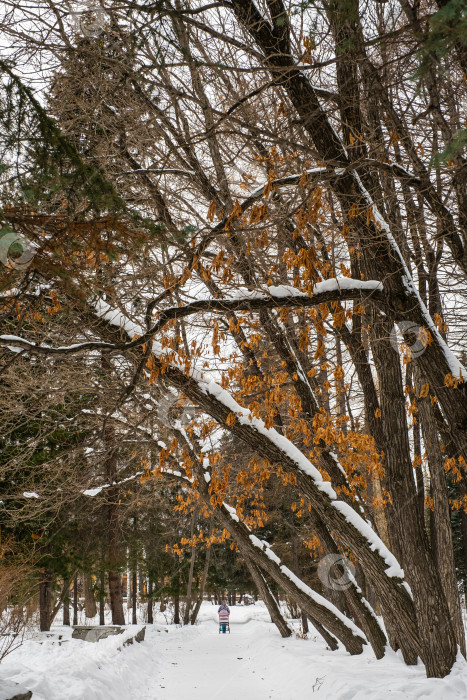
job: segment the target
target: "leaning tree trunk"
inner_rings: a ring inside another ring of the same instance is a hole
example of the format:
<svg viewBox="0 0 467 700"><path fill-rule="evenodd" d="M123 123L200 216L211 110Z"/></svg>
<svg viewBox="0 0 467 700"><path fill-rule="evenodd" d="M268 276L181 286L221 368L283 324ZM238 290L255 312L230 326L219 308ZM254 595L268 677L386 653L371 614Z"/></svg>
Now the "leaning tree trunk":
<svg viewBox="0 0 467 700"><path fill-rule="evenodd" d="M380 659L384 656L387 640L378 620L373 612L369 607L353 577L348 576L348 578L338 590L342 595L347 605L357 624L365 634L372 647L375 654L376 658ZM330 534L322 521L318 518L312 515L313 526L324 550L327 555L341 556ZM330 580L331 589L335 584Z"/></svg>
<svg viewBox="0 0 467 700"><path fill-rule="evenodd" d="M425 660L419 637L413 602L400 576L387 574L389 553L385 551L383 543L375 542L375 533L370 534L368 527L359 514L354 512L351 519L346 515L351 509L321 486L317 479L309 473L310 465L305 468L301 466L303 461L307 461L304 455L298 456L298 449L281 436L284 446L277 444L278 433L273 429L265 430L261 422L248 422L243 419L232 421L232 405L239 416L246 412L230 400L225 404L219 387L186 375L181 369L172 365L164 366L166 380L174 387L184 392L189 399L202 408L227 430L272 463L279 463L296 478L297 486L339 543L350 550L360 561L367 577L374 587L380 600L383 615L387 625L399 630L398 641L405 657L415 658L419 655ZM114 339L113 331L104 323L101 327L105 339ZM162 362L154 355L155 369L162 369ZM441 672L446 666L443 661L437 671ZM433 669L426 669L431 673Z"/></svg>
<svg viewBox="0 0 467 700"><path fill-rule="evenodd" d="M291 637L292 631L287 624L280 611L279 606L268 585L263 575L251 558L247 555L243 553L243 558L246 564L252 578L268 610L272 621L276 626L283 638Z"/></svg>
<svg viewBox="0 0 467 700"><path fill-rule="evenodd" d="M359 630L336 609L333 613L327 604L323 605L326 600L309 589L309 594L304 592L304 584L297 585L294 574L279 563L278 557L269 550L267 556L264 551L268 547L264 542L259 548L257 538L251 536L247 527L239 521L237 515L231 513L232 509L223 504L216 509L216 515L223 525L231 534L244 554L249 555L253 562L269 575L296 601L313 623L316 621L339 639L350 653L357 654L362 652L362 645L366 643L365 639L361 637ZM205 479L210 482L211 478L208 472L204 473L200 472L198 482L199 493L203 499L208 508L212 508L208 484ZM378 658L384 654L384 644L381 650L381 644L376 635L372 635L372 644ZM195 465L197 462L196 455L182 434L177 432L182 441L192 455Z"/></svg>
<svg viewBox="0 0 467 700"><path fill-rule="evenodd" d="M309 617L323 625L329 632L337 637L351 654L357 654L361 653L366 642L357 629L350 621L346 622L344 617L336 610L334 614L327 605L323 605L318 601L322 596L311 597L302 590L302 581L300 586L293 580L297 578L278 562L278 558L270 552L271 556L266 555L263 548L255 546L245 525L232 517L230 511L224 504L216 508L216 516L236 541L241 551L248 555L254 563L274 580L291 596ZM207 484L202 476L199 480L200 493L205 501L210 507L210 496Z"/></svg>

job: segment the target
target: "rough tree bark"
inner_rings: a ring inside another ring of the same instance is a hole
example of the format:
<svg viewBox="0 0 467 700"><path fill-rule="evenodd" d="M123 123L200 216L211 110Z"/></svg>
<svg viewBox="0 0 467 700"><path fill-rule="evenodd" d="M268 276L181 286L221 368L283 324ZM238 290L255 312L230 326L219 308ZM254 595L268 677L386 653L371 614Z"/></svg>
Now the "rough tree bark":
<svg viewBox="0 0 467 700"><path fill-rule="evenodd" d="M416 370L414 379L420 420L430 473L431 493L433 500L433 525L434 557L441 575L441 579L458 645L465 658L466 652L465 634L458 589L455 565L450 511L445 472L436 425L431 410L429 396L420 398L422 387L420 373Z"/></svg>
<svg viewBox="0 0 467 700"><path fill-rule="evenodd" d="M83 574L83 581L85 601L85 614L86 618L94 618L97 613L97 609L93 588L92 579L89 574Z"/></svg>
<svg viewBox="0 0 467 700"><path fill-rule="evenodd" d="M52 571L46 569L41 572L39 586L39 601L40 623L40 631L49 631L51 624L52 601L54 576Z"/></svg>

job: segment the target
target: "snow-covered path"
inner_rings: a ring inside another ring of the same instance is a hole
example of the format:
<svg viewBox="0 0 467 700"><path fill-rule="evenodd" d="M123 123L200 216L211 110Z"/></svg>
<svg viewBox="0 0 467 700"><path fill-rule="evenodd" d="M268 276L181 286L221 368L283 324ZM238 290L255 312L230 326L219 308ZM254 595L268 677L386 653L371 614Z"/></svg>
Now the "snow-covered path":
<svg viewBox="0 0 467 700"><path fill-rule="evenodd" d="M204 610L202 625L170 634L163 642L162 652L164 660L161 666L159 680L159 692L154 695L154 699L177 700L187 696L191 700L270 699L297 698L304 686L303 667L302 663L293 671L294 656L287 652L287 664L281 654L286 650L287 642L283 643L276 630L267 619L264 609L232 608L231 623L231 634L218 634L216 608Z"/></svg>
<svg viewBox="0 0 467 700"><path fill-rule="evenodd" d="M186 697L192 700L293 700L315 696L320 700L411 700L417 698L430 698L438 700L466 699L467 695L467 665L461 661L448 679L426 679L423 667L407 668L399 656L390 651L382 662L377 662L369 648L359 657L351 657L342 649L330 653L321 639L311 632L308 641L295 637L285 640L281 638L262 605L244 608L238 606L231 609L231 635L218 635L216 607L203 605L200 626L172 630L162 639L160 671L154 695L148 695L148 700L180 700Z"/></svg>
<svg viewBox="0 0 467 700"><path fill-rule="evenodd" d="M300 697L321 700L412 700L420 698L435 700L465 700L467 696L467 663L459 660L448 678L442 679L426 679L423 666L406 667L400 656L389 650L383 660L377 662L368 647L361 656L351 657L342 648L330 653L321 639L312 633L307 640L294 636L285 640L281 638L262 603L247 607L236 606L231 609L231 634L218 635L216 607L205 602L200 610L199 624L182 628L165 624L160 613L156 624L147 626L145 642L123 647L122 642L136 631L130 624L123 634L93 644L71 638L71 629L58 626L52 628L53 636L37 634L5 659L0 666L0 692L3 679L19 683L33 691L32 700L184 700L295 700Z"/></svg>

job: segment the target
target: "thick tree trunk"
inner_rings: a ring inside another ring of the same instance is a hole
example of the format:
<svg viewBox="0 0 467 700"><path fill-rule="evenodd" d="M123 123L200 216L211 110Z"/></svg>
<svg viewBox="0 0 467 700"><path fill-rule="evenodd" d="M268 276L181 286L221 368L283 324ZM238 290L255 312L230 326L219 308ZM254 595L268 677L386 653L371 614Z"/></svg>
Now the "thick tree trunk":
<svg viewBox="0 0 467 700"><path fill-rule="evenodd" d="M42 571L40 576L39 595L40 625L40 631L49 631L51 624L52 601L53 587L53 572L49 570Z"/></svg>
<svg viewBox="0 0 467 700"><path fill-rule="evenodd" d="M463 554L464 560L464 577L465 575L464 584L464 606L467 610L467 515L464 510L461 510L462 541Z"/></svg>
<svg viewBox="0 0 467 700"><path fill-rule="evenodd" d="M125 619L123 607L123 603L121 579L120 574L114 571L109 571L108 575L109 581L109 594L112 619L112 624L117 625L125 625Z"/></svg>
<svg viewBox="0 0 467 700"><path fill-rule="evenodd" d="M67 596L63 604L63 625L66 626L70 626L70 603L68 595Z"/></svg>
<svg viewBox="0 0 467 700"><path fill-rule="evenodd" d="M455 566L450 510L444 466L438 438L438 432L430 408L430 400L428 396L418 400L418 406L426 452L430 471L431 493L433 500L433 521L432 536L434 553L449 611L457 643L463 655L466 655L465 633L462 616ZM415 376L416 397L420 395L422 384L420 374L416 369Z"/></svg>
<svg viewBox="0 0 467 700"><path fill-rule="evenodd" d="M372 348L379 380L380 397L383 426L387 430L385 467L388 479L388 488L393 504L401 504L395 514L395 518L400 548L403 552L403 564L407 579L413 593L421 644L421 655L427 669L427 676L442 676L449 672L456 657L456 645L449 612L439 574L432 556L418 502L408 439L405 398L402 388L402 377L399 358L389 343L382 344L379 338L389 336L392 326L385 322L373 324L375 339Z"/></svg>
<svg viewBox="0 0 467 700"><path fill-rule="evenodd" d="M174 624L179 625L180 623L180 597L179 593L176 593L174 597Z"/></svg>
<svg viewBox="0 0 467 700"><path fill-rule="evenodd" d="M94 594L92 580L91 576L88 574L84 574L83 580L85 601L85 614L86 618L94 618L97 613L97 609Z"/></svg>

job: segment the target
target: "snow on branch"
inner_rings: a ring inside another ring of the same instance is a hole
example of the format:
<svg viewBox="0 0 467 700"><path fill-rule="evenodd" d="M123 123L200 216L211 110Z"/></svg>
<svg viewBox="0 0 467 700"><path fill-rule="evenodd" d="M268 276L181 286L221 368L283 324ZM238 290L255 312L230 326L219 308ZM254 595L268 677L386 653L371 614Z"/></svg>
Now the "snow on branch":
<svg viewBox="0 0 467 700"><path fill-rule="evenodd" d="M15 335L0 335L0 345L47 354L68 354L88 350L105 349L123 351L142 345L150 340L171 320L183 318L199 312L255 311L260 309L284 307L309 307L332 301L344 301L359 298L366 292L376 301L383 303L383 284L377 280L361 281L343 277L338 277L319 282L315 285L311 296L288 285L272 286L260 291L241 290L235 297L220 299L209 298L201 299L184 306L171 307L160 312L159 319L146 333L141 326L131 321L121 313L112 309L106 302L99 300L95 306L97 316L124 330L134 340L121 344L96 341L89 341L61 347L52 347L47 344L37 344Z"/></svg>
<svg viewBox="0 0 467 700"><path fill-rule="evenodd" d="M197 378L198 384L203 392L214 397L234 414L236 418L241 425L249 426L259 434L265 437L279 449L282 454L295 464L299 471L311 478L316 488L328 498L330 505L344 517L346 521L356 529L367 541L371 550L378 552L386 565L386 576L404 578L404 573L397 560L370 525L355 511L342 501L337 499L337 495L329 481L325 481L319 471L292 442L273 428L267 428L262 420L253 416L250 410L239 405L233 397L224 389L212 380Z"/></svg>
<svg viewBox="0 0 467 700"><path fill-rule="evenodd" d="M6 347L10 349L14 352L18 352L25 350L32 351L43 354L71 354L85 350L106 349L118 349L116 344L98 341L92 341L73 344L68 346L54 347L47 344L38 344L18 336L12 335L0 335L0 346Z"/></svg>
<svg viewBox="0 0 467 700"><path fill-rule="evenodd" d="M332 613L354 634L361 638L363 631L359 628L334 605L328 600L309 587L304 581L297 576L286 566L282 562L278 555L273 552L269 543L265 540L261 540L255 535L251 533L247 525L240 520L234 508L223 501L223 506L228 513L230 518L236 525L232 524L232 530L239 524L248 532L248 537L250 542L254 547L262 552L272 562L279 568L280 572L317 605L324 607ZM235 537L234 531L233 536Z"/></svg>

